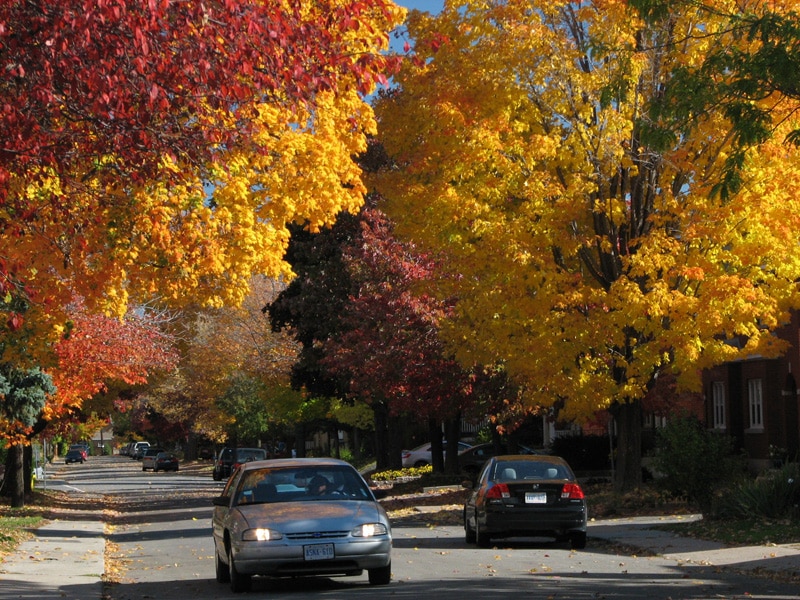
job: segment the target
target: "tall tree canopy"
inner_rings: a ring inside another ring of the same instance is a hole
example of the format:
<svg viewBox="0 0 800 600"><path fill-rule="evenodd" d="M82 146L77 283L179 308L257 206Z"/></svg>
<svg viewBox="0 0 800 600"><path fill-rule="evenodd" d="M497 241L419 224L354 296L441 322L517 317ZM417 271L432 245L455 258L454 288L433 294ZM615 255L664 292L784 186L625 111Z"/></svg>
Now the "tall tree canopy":
<svg viewBox="0 0 800 600"><path fill-rule="evenodd" d="M357 210L365 189L351 157L365 147L365 134L374 130L373 112L362 98L391 71L392 59L386 55L388 33L405 14L389 0L210 0L206 2L109 0L86 0L70 3L11 0L0 5L0 62L4 72L0 96L0 303L6 336L19 341L3 345L8 353L37 362L40 350L61 333L65 307L76 292L89 306L122 316L130 300L159 296L168 301L216 304L243 300L252 271L276 276L289 271L281 260L288 238L287 225L298 220L312 228L331 222L340 210Z"/></svg>
<svg viewBox="0 0 800 600"><path fill-rule="evenodd" d="M158 413L170 422L183 423L190 432L215 442L257 440L266 436L270 427L291 422L300 401L299 394L290 390L290 372L297 353L296 345L287 334L273 332L270 322L261 309L274 299L285 286L261 275L252 277L249 294L240 306L184 312L174 325L173 330L181 342L181 357L177 369L140 390L133 404L146 406L148 411Z"/></svg>
<svg viewBox="0 0 800 600"><path fill-rule="evenodd" d="M798 101L776 91L751 100L765 109L775 136L748 147L740 172L743 185L725 197L715 194L729 167L725 160L733 150L731 116L712 107L694 116L690 128L671 120L675 114L649 112L681 69L698 67L709 53L725 47L751 53L762 42L732 32L726 13L735 9L734 2L708 2L711 12L691 3L659 3L659 17L645 21L629 1L506 0L502 2L450 1L436 16L413 12L407 24L417 52L396 77L399 91L382 99L376 108L384 142L394 164L375 180L400 233L449 256L440 291L459 300L446 334L453 349L464 364L502 362L534 401L547 406L563 400L563 417L586 418L600 408L611 408L620 420L617 487L632 487L641 477L636 415L642 398L660 374L673 374L683 387L698 387L701 368L755 354L774 355L781 348L769 331L786 321L788 312L798 306L800 207L800 158L796 149L781 142L792 129ZM775 2L750 2L754 10L776 8ZM782 2L775 10L796 9L797 2Z"/></svg>

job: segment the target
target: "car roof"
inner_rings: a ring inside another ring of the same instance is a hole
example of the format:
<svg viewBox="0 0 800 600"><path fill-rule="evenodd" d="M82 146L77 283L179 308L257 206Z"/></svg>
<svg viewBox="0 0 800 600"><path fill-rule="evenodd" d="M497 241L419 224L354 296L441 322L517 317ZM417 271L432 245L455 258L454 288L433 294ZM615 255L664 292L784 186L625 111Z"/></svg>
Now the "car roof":
<svg viewBox="0 0 800 600"><path fill-rule="evenodd" d="M339 459L324 457L317 457L313 458L289 458L252 461L244 464L240 467L245 470L252 470L266 467L275 468L291 467L336 466L347 466L354 468L349 462Z"/></svg>
<svg viewBox="0 0 800 600"><path fill-rule="evenodd" d="M526 461L533 462L546 462L554 464L562 464L566 465L567 463L564 459L559 456L542 454L522 454L518 455L499 455L488 459L497 462L515 461L514 462Z"/></svg>

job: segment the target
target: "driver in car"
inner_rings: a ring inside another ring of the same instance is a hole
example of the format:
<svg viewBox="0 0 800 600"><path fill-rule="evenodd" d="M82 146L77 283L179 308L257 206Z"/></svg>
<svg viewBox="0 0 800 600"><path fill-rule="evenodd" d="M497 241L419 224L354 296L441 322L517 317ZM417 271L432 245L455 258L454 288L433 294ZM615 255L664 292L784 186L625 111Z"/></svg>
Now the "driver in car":
<svg viewBox="0 0 800 600"><path fill-rule="evenodd" d="M330 493L330 482L323 476L319 475L315 475L310 481L308 485L307 491L309 495L326 495Z"/></svg>

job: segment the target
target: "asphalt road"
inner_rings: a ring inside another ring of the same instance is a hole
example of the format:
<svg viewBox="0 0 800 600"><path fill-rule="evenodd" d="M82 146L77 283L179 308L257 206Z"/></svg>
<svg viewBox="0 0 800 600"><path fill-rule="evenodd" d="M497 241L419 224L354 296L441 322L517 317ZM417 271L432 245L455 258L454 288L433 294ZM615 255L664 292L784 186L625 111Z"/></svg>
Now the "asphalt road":
<svg viewBox="0 0 800 600"><path fill-rule="evenodd" d="M290 580L255 579L250 597L268 594L270 598L291 599L320 598L373 598L458 600L485 599L499 594L512 594L517 597L595 599L601 598L630 599L726 598L771 599L800 598L796 586L713 567L660 557L644 557L620 553L590 539L585 551L571 551L566 545L532 540L514 540L486 550L464 543L462 527L451 525L430 525L420 515L394 520L393 583L384 587L369 587L366 574L357 578L306 578ZM223 486L208 475L194 476L184 473L142 473L140 464L125 457L105 457L59 469L66 489L89 494L113 494L119 501L119 512L107 525L106 571L115 570L120 583L106 587L108 600L194 600L242 598L214 580L213 544L210 531L211 499Z"/></svg>

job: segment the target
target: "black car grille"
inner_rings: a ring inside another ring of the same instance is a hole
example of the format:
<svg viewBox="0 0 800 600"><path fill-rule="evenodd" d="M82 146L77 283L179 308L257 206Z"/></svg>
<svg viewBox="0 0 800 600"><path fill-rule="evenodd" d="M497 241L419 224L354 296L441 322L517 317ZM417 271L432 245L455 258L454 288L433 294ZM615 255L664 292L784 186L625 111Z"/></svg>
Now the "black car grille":
<svg viewBox="0 0 800 600"><path fill-rule="evenodd" d="M285 537L292 540L324 540L345 538L349 535L349 531L328 531L326 532L303 532L286 534Z"/></svg>

